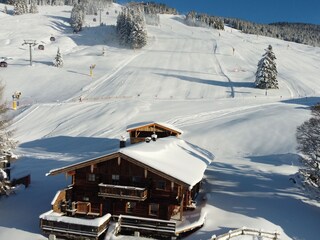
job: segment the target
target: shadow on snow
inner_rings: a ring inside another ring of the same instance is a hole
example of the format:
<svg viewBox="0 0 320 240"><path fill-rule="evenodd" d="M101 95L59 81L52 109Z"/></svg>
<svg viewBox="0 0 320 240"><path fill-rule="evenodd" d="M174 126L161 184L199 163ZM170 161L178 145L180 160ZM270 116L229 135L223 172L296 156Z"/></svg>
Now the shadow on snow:
<svg viewBox="0 0 320 240"><path fill-rule="evenodd" d="M212 205L227 212L235 213L247 216L256 219L265 219L281 227L286 234L291 238L296 239L315 239L313 235L319 227L319 222L315 221L320 214L320 209L302 201L306 198L301 190L288 179L293 176L266 170L262 171L245 164L240 165L217 162L213 162L206 172L208 193L208 202ZM248 157L248 161L270 165L277 168L286 167L298 164L298 156L294 154L278 154L280 155L258 156L252 156ZM213 232L217 235L225 233L229 230L226 226L221 226L220 230ZM201 238L206 237L210 237L213 233L209 232L200 231ZM310 231L300 231L300 229L307 227ZM243 227L243 223L239 222L238 228ZM264 229L268 231L273 231L277 229ZM219 223L219 215L215 220Z"/></svg>

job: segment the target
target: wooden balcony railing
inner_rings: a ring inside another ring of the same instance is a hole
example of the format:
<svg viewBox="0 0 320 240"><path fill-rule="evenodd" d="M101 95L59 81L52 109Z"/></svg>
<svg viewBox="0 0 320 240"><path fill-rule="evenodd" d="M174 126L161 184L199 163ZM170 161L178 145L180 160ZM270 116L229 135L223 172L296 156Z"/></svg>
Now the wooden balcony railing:
<svg viewBox="0 0 320 240"><path fill-rule="evenodd" d="M122 232L120 231L123 231L136 232L136 231L156 237L158 239L168 239L169 237L174 238L176 237L176 223L175 221L146 218L139 217L124 215L120 215L118 219L118 224L116 225L115 232L117 234Z"/></svg>
<svg viewBox="0 0 320 240"><path fill-rule="evenodd" d="M134 200L143 201L147 199L147 195L148 191L146 188L142 188L130 186L113 185L100 183L99 186L100 189L98 195L102 197L117 198L132 200Z"/></svg>

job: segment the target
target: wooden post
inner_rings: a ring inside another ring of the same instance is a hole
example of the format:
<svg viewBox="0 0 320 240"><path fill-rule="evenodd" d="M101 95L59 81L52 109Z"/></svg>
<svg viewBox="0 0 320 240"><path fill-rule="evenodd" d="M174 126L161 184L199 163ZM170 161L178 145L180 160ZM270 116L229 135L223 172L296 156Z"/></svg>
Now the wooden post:
<svg viewBox="0 0 320 240"><path fill-rule="evenodd" d="M184 195L183 193L182 198L180 204L180 219L178 220L182 221L183 213L183 207Z"/></svg>

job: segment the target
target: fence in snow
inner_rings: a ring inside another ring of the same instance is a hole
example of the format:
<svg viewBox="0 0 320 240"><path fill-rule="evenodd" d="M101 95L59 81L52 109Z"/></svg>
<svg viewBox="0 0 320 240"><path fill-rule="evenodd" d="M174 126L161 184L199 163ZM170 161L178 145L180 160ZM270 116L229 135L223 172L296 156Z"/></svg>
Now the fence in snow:
<svg viewBox="0 0 320 240"><path fill-rule="evenodd" d="M218 236L214 235L211 238L211 240L228 240L234 237L241 236L241 235L245 236L245 235L261 237L261 239L268 238L266 239L280 240L279 235L281 235L277 232L269 232L261 230L254 229L248 228L243 227L243 228L238 229L230 231L229 232Z"/></svg>

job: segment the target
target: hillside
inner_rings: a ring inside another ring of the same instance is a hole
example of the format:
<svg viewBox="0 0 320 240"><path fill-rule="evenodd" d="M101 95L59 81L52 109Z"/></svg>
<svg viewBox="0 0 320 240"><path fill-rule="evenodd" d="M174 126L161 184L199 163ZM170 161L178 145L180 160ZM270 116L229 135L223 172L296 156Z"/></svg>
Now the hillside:
<svg viewBox="0 0 320 240"><path fill-rule="evenodd" d="M13 165L13 174L31 173L32 182L29 189L20 189L16 195L0 199L0 239L47 239L40 233L38 216L49 209L51 201L57 190L66 186L71 182L63 176L51 177L44 176L49 170L101 155L117 145L119 137L125 134L126 126L135 122L158 121L172 124L184 130L183 138L212 152L216 158L207 170L204 188L206 192L205 209L207 216L205 226L185 239L208 239L214 234L218 235L243 226L280 232L281 239L299 239L314 240L318 233L320 205L309 197L299 185L294 185L288 178L294 177L300 164L296 150L295 129L310 116L309 106L319 101L320 83L320 48L286 42L281 40L253 35L248 35L227 27L224 31L186 26L183 22L183 16L161 15L161 27L148 26L148 45L140 51L122 48L117 44L114 25L121 6L114 4L107 15L104 10L102 17L103 27L99 25L99 16L86 17L87 26L78 34L73 34L69 21L71 7L39 7L39 14L12 16L0 12L1 25L0 38L0 57L10 57L8 68L0 68L0 78L6 85L5 99L10 103L13 92L22 91L19 109L11 111L16 138L20 144L17 151L21 158ZM256 65L270 43L277 58L279 90L269 90L266 95L264 90L255 89L253 85ZM32 39L45 46L45 51L33 48L33 66L29 65L29 47L21 44L28 39ZM64 68L56 68L51 65L59 46L63 56ZM88 72L91 64L96 64L92 78ZM55 36L56 42L50 42L50 36ZM101 55L103 46L106 50L106 56ZM113 239L127 239L120 237Z"/></svg>

